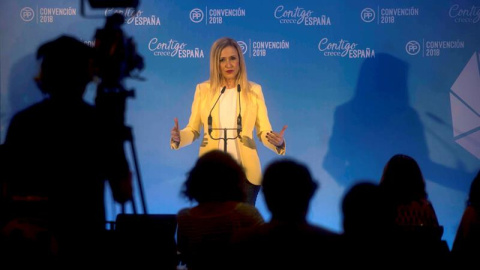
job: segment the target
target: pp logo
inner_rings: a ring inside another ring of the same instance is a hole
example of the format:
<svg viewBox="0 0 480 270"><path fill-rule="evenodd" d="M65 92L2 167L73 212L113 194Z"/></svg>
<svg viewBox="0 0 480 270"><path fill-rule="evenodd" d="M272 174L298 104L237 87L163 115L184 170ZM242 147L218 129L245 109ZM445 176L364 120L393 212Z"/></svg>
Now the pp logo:
<svg viewBox="0 0 480 270"><path fill-rule="evenodd" d="M20 12L20 16L23 21L28 22L32 21L35 15L33 9L29 7L23 7Z"/></svg>
<svg viewBox="0 0 480 270"><path fill-rule="evenodd" d="M476 157L480 159L480 67L480 53L475 52L454 83L451 88L450 96L450 100L452 120L454 140L466 150Z"/></svg>
<svg viewBox="0 0 480 270"><path fill-rule="evenodd" d="M373 21L375 18L375 11L373 9L369 8L366 8L362 10L361 15L361 19L365 22L369 23Z"/></svg>
<svg viewBox="0 0 480 270"><path fill-rule="evenodd" d="M199 23L203 20L204 16L202 9L196 8L192 10L191 9L190 16L190 20L195 23Z"/></svg>
<svg viewBox="0 0 480 270"><path fill-rule="evenodd" d="M246 43L242 41L239 41L237 42L240 47L242 51L242 54L246 54L246 53L248 49L248 47Z"/></svg>
<svg viewBox="0 0 480 270"><path fill-rule="evenodd" d="M421 48L420 43L416 41L410 41L406 44L405 48L406 52L411 55L416 55L420 52Z"/></svg>

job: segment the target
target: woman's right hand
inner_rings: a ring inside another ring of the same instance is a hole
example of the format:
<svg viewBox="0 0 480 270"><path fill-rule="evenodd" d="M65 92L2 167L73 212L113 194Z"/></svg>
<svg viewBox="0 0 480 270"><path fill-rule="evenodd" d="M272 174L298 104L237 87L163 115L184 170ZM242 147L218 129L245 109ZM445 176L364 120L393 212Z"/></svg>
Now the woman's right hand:
<svg viewBox="0 0 480 270"><path fill-rule="evenodd" d="M177 144L180 143L180 133L179 129L178 120L177 118L174 118L174 126L171 131L171 141L177 143Z"/></svg>

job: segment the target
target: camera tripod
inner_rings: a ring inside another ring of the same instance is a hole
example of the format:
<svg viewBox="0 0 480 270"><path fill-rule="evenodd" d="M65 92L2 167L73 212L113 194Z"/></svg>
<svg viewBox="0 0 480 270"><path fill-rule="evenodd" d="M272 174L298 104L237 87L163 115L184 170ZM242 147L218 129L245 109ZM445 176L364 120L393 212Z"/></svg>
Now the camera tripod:
<svg viewBox="0 0 480 270"><path fill-rule="evenodd" d="M105 125L106 135L111 137L113 144L118 144L114 150L120 155L126 158L124 148L124 143L129 142L136 177L143 213L147 215L147 210L143 188L141 175L136 150L132 127L125 125L124 120L126 98L134 96L134 90L126 90L122 85L114 84L111 88L103 84L99 84L97 91L97 95L95 100L96 106L99 110L100 114ZM131 200L133 214L137 214L137 209L134 196ZM125 213L125 203L122 203L122 213Z"/></svg>

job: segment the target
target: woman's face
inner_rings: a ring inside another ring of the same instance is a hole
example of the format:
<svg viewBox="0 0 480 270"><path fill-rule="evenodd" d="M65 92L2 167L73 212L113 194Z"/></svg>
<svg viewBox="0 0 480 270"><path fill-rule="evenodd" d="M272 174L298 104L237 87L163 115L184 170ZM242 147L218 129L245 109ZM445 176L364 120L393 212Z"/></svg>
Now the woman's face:
<svg viewBox="0 0 480 270"><path fill-rule="evenodd" d="M221 73L225 79L226 80L228 81L235 80L238 74L239 70L239 56L237 51L234 47L230 46L224 48L221 52L220 59L220 67Z"/></svg>

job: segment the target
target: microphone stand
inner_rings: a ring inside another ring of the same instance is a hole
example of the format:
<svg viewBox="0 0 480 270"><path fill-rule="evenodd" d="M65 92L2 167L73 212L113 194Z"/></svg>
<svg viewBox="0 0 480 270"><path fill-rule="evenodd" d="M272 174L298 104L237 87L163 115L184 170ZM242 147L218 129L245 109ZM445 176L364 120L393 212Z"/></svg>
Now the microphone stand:
<svg viewBox="0 0 480 270"><path fill-rule="evenodd" d="M241 111L241 107L240 107L240 111L238 116L237 119L237 128L212 128L211 126L212 122L211 113L216 104L224 92L226 88L227 87L223 87L220 94L210 112L210 114L208 120L209 129L208 132L209 135L212 140L219 140L223 139L224 141L224 152L227 153L227 141L230 140L234 140L241 137L240 132L241 134L242 128ZM212 130L223 130L224 134L223 138L221 137L216 138L211 135ZM236 130L237 132L236 136L234 137L228 138L227 135L227 131L229 130ZM241 90L240 85L237 85L237 91L239 95L239 107L240 105L240 92Z"/></svg>
<svg viewBox="0 0 480 270"><path fill-rule="evenodd" d="M237 128L212 128L212 130L222 130L224 131L224 135L225 136L216 138L212 136L210 132L209 133L210 138L213 140L224 140L224 152L227 152L227 141L230 140L234 140L240 137L241 139L241 134L240 136L241 130ZM227 131L229 130L237 130L237 135L234 137L230 137L232 138L227 137Z"/></svg>

